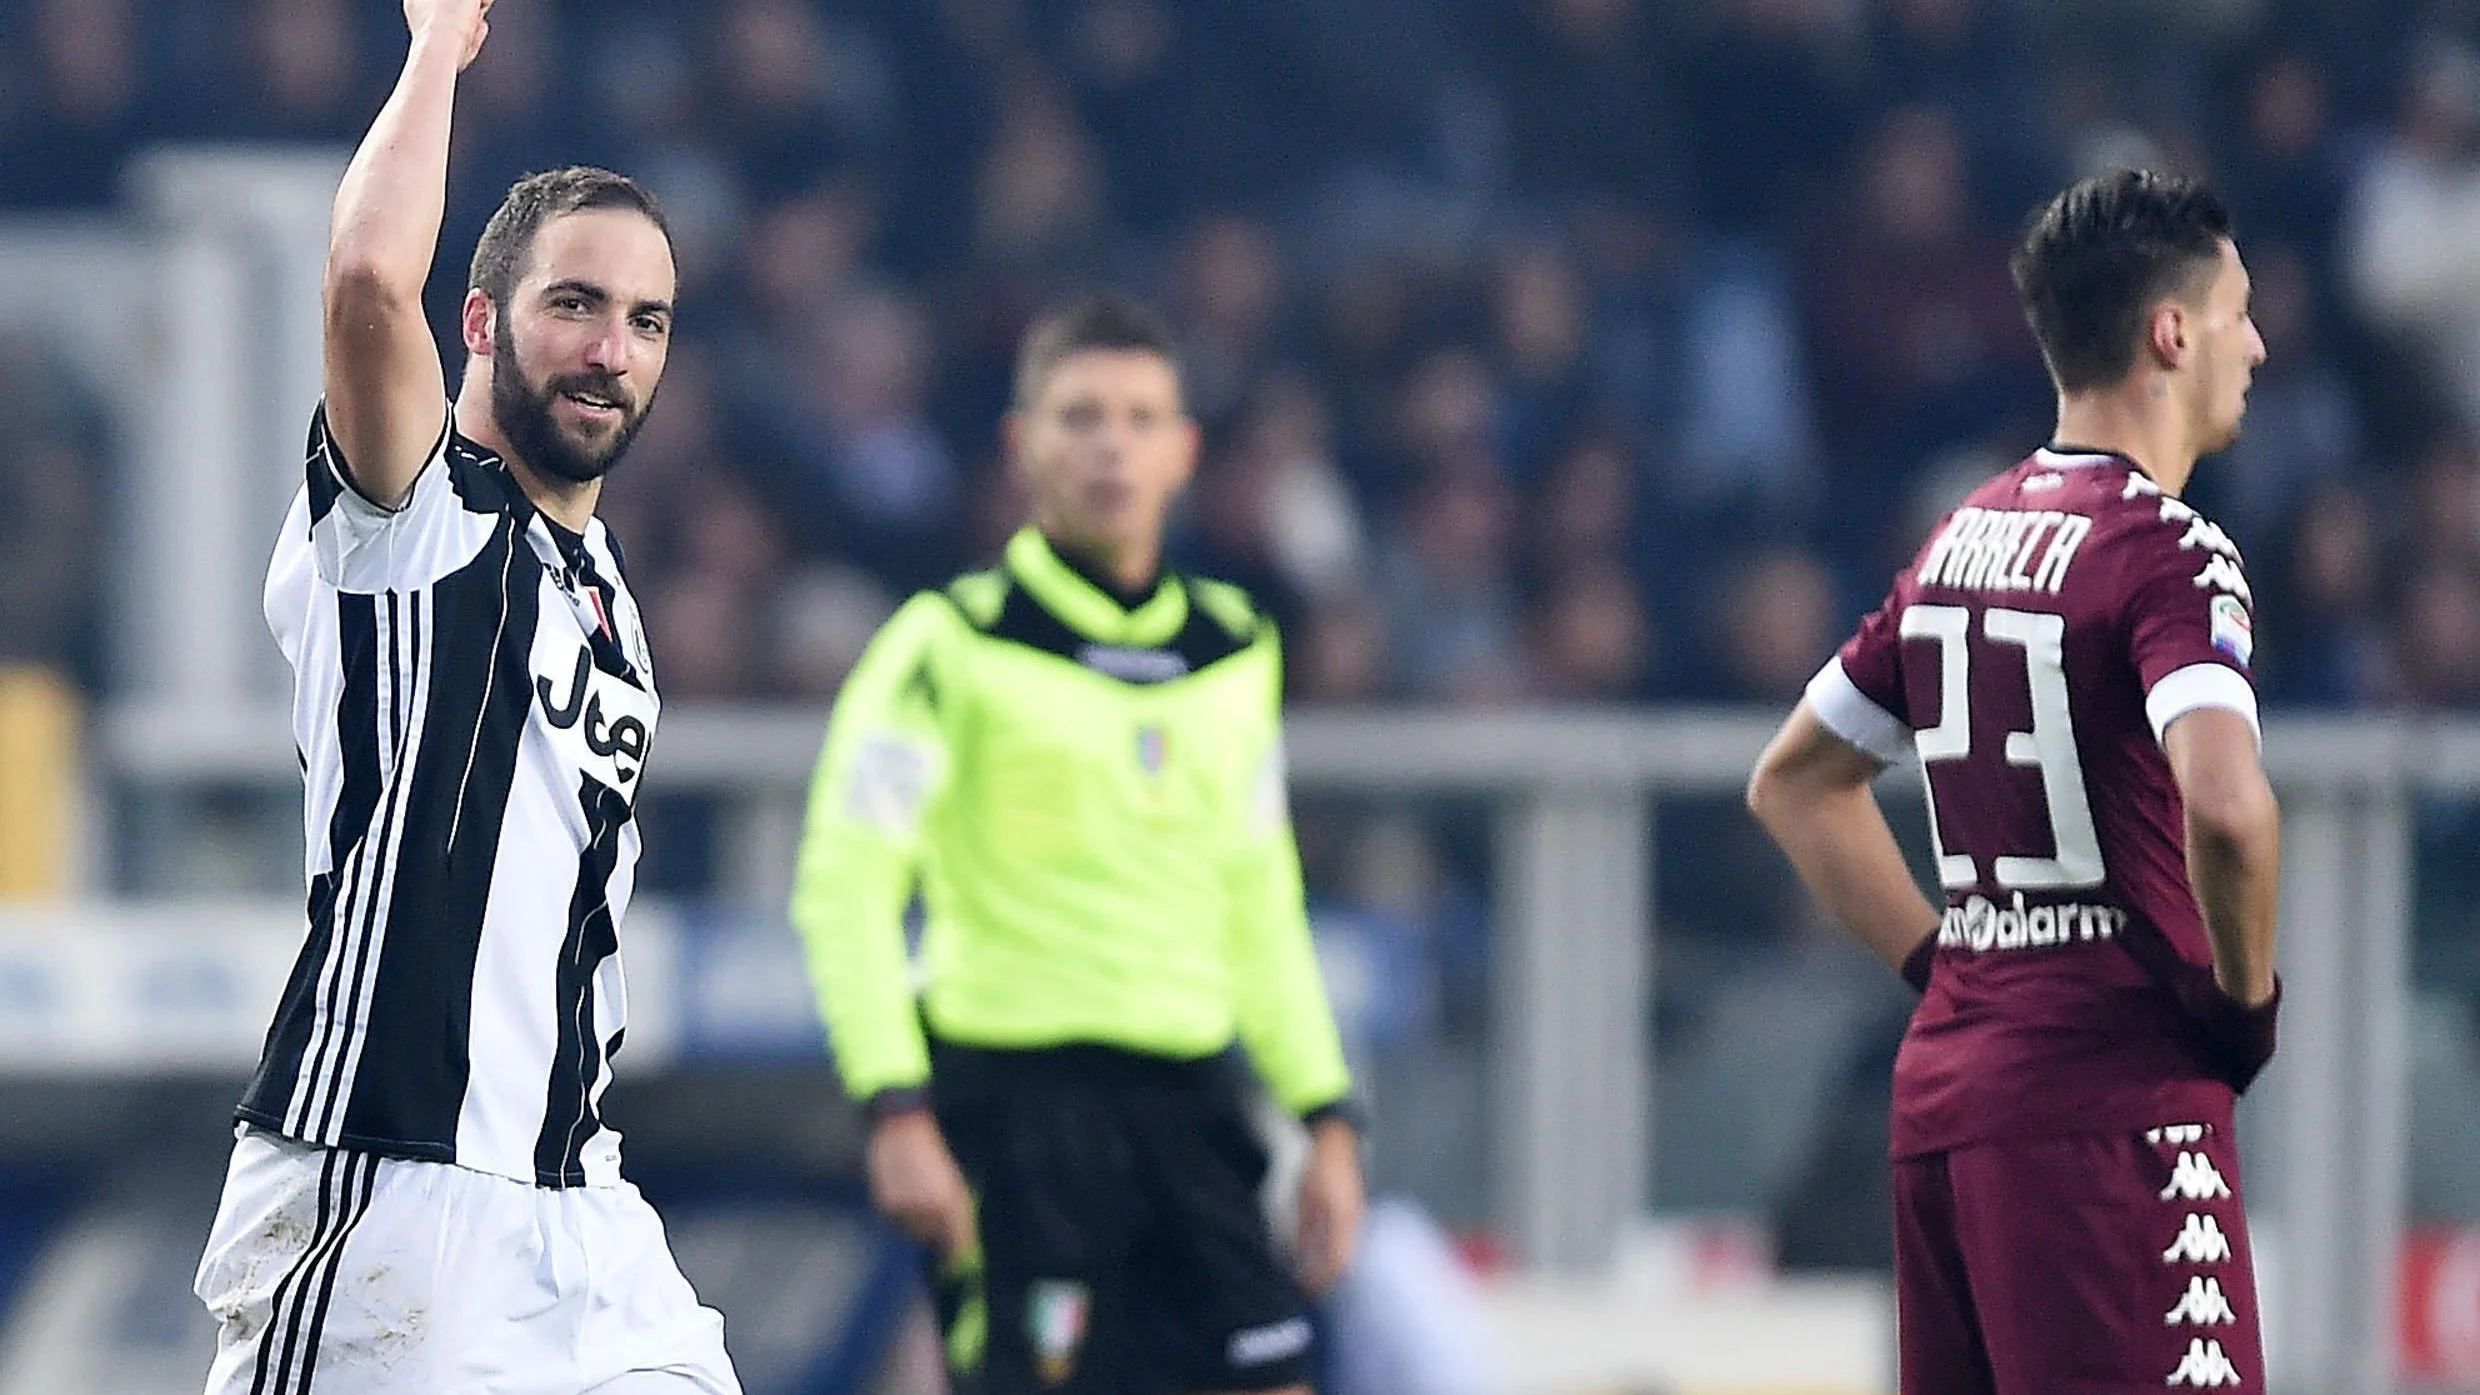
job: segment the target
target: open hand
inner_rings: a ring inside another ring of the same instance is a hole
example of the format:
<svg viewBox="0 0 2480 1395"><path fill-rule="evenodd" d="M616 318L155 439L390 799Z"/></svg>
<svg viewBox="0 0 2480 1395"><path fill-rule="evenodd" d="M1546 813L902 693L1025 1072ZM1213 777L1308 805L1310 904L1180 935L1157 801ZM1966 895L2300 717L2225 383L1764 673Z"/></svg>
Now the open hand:
<svg viewBox="0 0 2480 1395"><path fill-rule="evenodd" d="M1313 1298L1322 1296L1346 1273L1356 1252L1365 1201L1358 1132L1348 1122L1324 1119L1313 1128L1310 1155L1301 1179L1296 1255L1303 1283Z"/></svg>
<svg viewBox="0 0 2480 1395"><path fill-rule="evenodd" d="M971 1251L974 1244L973 1204L968 1187L931 1114L925 1109L890 1115L875 1125L868 1144L867 1170L873 1203L899 1230L930 1248L941 1260L952 1260Z"/></svg>

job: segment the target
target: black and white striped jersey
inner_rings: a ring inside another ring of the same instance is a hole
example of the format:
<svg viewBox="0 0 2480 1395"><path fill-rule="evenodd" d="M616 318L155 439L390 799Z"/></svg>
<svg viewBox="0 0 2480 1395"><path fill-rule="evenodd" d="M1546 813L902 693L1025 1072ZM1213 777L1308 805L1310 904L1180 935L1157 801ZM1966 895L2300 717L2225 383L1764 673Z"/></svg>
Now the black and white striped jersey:
<svg viewBox="0 0 2480 1395"><path fill-rule="evenodd" d="M460 1165L549 1187L617 1183L619 1142L597 1113L627 1011L616 934L632 890L640 837L631 813L658 712L640 614L623 581L619 555L598 521L580 538L533 508L500 457L448 427L402 508L387 511L355 492L320 410L311 423L305 488L293 503L269 570L264 611L295 676L293 725L304 778L308 931L238 1116L302 1141Z"/></svg>

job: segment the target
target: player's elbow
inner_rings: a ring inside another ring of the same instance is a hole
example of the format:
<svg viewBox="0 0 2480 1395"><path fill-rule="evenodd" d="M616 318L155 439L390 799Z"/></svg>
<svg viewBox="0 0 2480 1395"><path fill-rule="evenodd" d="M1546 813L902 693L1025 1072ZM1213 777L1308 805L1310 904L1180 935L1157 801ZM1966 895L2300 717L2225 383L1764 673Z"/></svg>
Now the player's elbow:
<svg viewBox="0 0 2480 1395"><path fill-rule="evenodd" d="M2188 791L2185 797L2188 833L2191 841L2206 850L2243 858L2272 849L2278 843L2280 811L2276 796L2262 774L2253 770Z"/></svg>
<svg viewBox="0 0 2480 1395"><path fill-rule="evenodd" d="M1770 748L1752 770L1743 792L1744 807L1761 823L1766 822L1769 807L1779 798L1778 777L1771 767L1770 758L1772 754Z"/></svg>
<svg viewBox="0 0 2480 1395"><path fill-rule="evenodd" d="M324 274L323 295L327 325L331 332L365 329L408 315L420 316L422 284L380 258L345 247L333 248Z"/></svg>
<svg viewBox="0 0 2480 1395"><path fill-rule="evenodd" d="M1760 825L1771 831L1779 831L1788 817L1807 800L1793 774L1778 757L1777 750L1769 749L1753 770L1743 792L1744 805Z"/></svg>

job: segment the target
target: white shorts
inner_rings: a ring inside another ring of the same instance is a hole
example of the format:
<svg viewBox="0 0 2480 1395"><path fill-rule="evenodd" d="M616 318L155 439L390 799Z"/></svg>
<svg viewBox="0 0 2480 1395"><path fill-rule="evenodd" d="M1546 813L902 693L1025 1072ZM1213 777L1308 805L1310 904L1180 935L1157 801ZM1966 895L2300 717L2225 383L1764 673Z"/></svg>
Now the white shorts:
<svg viewBox="0 0 2480 1395"><path fill-rule="evenodd" d="M659 1218L633 1186L543 1188L461 1167L325 1149L245 1127L237 1138L219 1211L193 1286L220 1326L206 1395L728 1395L741 1391L723 1347L721 1315L701 1305L672 1259Z"/></svg>

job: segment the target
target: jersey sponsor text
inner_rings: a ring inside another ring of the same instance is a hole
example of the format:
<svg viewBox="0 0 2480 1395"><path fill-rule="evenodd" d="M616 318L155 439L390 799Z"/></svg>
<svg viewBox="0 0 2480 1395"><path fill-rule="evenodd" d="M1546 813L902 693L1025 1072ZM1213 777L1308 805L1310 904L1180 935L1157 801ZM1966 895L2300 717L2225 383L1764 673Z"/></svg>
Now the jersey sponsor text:
<svg viewBox="0 0 2480 1395"><path fill-rule="evenodd" d="M1979 953L2050 947L2115 939L2127 922L2126 912L2113 906L2080 903L2028 905L2022 892L2016 892L2004 907L1979 894L1945 910L1938 940L1940 948Z"/></svg>

